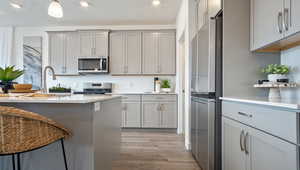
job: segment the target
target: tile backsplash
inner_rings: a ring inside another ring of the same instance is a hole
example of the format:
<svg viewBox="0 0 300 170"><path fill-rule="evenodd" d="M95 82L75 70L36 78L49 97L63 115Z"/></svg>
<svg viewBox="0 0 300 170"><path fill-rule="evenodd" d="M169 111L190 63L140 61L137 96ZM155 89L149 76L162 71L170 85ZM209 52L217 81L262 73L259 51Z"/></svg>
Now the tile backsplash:
<svg viewBox="0 0 300 170"><path fill-rule="evenodd" d="M287 65L290 66L291 70L291 72L289 75L289 77L290 81L298 83L299 87L291 89L282 89L281 92L283 98L290 98L298 100L300 100L300 46L281 52L281 64Z"/></svg>
<svg viewBox="0 0 300 170"><path fill-rule="evenodd" d="M152 92L154 88L153 86L154 82L154 77L158 77L161 79L166 79L170 80L172 85L172 89L175 90L175 83L176 79L175 76L121 76L99 75L87 75L85 76L60 76L56 79L58 80L52 80L50 77L48 80L48 87L56 86L56 85L60 84L65 87L70 87L75 90L78 91L82 91L83 87L82 86L84 82L109 82L113 83L113 92L119 93L126 92Z"/></svg>

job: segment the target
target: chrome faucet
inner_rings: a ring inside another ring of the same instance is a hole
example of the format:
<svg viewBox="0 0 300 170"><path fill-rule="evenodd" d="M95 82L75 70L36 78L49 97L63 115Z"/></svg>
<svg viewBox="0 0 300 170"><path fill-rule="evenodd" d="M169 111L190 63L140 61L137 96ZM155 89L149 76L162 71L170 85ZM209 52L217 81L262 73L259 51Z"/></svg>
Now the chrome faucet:
<svg viewBox="0 0 300 170"><path fill-rule="evenodd" d="M49 66L46 66L44 69L43 79L44 77L43 90L42 89L43 93L47 93L48 92L47 85L47 70L49 69L52 73L52 79L55 80L56 80L56 75L54 70L53 67Z"/></svg>

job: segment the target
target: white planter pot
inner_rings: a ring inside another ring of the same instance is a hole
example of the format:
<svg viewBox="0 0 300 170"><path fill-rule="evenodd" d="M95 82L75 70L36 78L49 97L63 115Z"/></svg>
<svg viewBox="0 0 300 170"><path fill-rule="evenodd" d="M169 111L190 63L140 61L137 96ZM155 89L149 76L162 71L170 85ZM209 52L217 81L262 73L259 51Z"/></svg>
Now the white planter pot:
<svg viewBox="0 0 300 170"><path fill-rule="evenodd" d="M166 93L170 93L172 91L171 88L162 88L161 91Z"/></svg>
<svg viewBox="0 0 300 170"><path fill-rule="evenodd" d="M268 80L271 82L277 82L278 79L285 79L288 77L286 75L282 74L269 74L268 76Z"/></svg>

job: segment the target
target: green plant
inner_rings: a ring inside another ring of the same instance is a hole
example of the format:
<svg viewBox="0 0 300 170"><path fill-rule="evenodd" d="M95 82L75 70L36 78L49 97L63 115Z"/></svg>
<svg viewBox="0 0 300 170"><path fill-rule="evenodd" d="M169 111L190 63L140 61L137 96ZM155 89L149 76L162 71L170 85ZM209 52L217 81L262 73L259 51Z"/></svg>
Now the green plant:
<svg viewBox="0 0 300 170"><path fill-rule="evenodd" d="M267 65L263 70L262 68L262 73L269 74L288 74L290 72L290 68L288 66L284 65L274 64L269 64L271 65Z"/></svg>
<svg viewBox="0 0 300 170"><path fill-rule="evenodd" d="M69 92L72 90L70 88L66 88L58 86L59 87L55 87L49 88L49 91L58 92Z"/></svg>
<svg viewBox="0 0 300 170"><path fill-rule="evenodd" d="M168 80L162 80L161 87L162 88L171 88L170 81Z"/></svg>
<svg viewBox="0 0 300 170"><path fill-rule="evenodd" d="M16 79L25 73L23 72L25 71L21 70L15 69L15 66L9 66L4 68L0 67L0 80L4 83L6 83L12 81Z"/></svg>

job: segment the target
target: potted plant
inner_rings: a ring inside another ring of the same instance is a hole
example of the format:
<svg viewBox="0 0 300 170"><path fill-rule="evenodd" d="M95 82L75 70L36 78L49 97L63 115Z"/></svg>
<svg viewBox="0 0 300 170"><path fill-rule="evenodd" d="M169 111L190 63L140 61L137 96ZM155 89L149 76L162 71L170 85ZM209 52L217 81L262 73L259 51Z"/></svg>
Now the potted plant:
<svg viewBox="0 0 300 170"><path fill-rule="evenodd" d="M24 71L22 70L15 69L15 66L7 66L9 67L1 68L0 66L0 78L1 82L0 84L4 93L8 93L9 88L10 89L13 89L13 81L22 75L23 75Z"/></svg>
<svg viewBox="0 0 300 170"><path fill-rule="evenodd" d="M171 88L170 81L168 80L162 80L161 83L161 89L162 91L167 93L171 92Z"/></svg>
<svg viewBox="0 0 300 170"><path fill-rule="evenodd" d="M262 70L263 73L268 74L268 80L271 82L277 82L278 79L286 79L287 77L286 75L290 72L290 68L288 66L284 65L275 64L272 64L268 65L263 69Z"/></svg>

